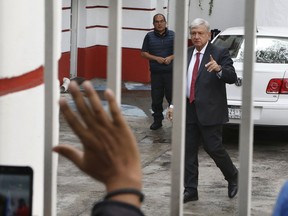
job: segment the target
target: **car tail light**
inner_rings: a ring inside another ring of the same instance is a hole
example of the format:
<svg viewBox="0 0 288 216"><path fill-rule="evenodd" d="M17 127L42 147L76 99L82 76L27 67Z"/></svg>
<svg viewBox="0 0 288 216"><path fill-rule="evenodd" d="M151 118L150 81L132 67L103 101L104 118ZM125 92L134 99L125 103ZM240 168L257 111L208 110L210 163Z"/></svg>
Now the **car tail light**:
<svg viewBox="0 0 288 216"><path fill-rule="evenodd" d="M282 87L281 88L280 93L283 94L288 94L288 79L286 78L287 79L283 79Z"/></svg>
<svg viewBox="0 0 288 216"><path fill-rule="evenodd" d="M286 79L278 79L274 78L276 79L271 79L268 84L266 89L266 93L269 94L288 94L288 81L287 77Z"/></svg>

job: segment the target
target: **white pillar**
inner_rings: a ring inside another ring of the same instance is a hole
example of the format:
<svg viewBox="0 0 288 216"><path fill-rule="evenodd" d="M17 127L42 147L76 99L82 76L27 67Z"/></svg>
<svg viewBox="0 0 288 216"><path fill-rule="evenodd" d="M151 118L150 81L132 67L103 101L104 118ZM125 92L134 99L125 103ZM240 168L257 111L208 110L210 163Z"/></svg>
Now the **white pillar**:
<svg viewBox="0 0 288 216"><path fill-rule="evenodd" d="M0 165L31 166L34 172L33 203L33 215L43 216L43 186L44 148L44 91L43 78L44 44L44 0L34 0L26 1L11 0L7 1L0 1L0 12L1 16L0 23L0 78L1 86L7 89L0 88L0 112ZM17 86L13 85L17 82Z"/></svg>
<svg viewBox="0 0 288 216"><path fill-rule="evenodd" d="M78 52L78 45L77 41L78 29L78 10L79 12L78 5L78 0L71 0L71 36L70 55L70 78L73 78L77 76L77 70Z"/></svg>
<svg viewBox="0 0 288 216"><path fill-rule="evenodd" d="M255 37L256 33L255 10L256 0L246 0L245 17L245 36L244 59L244 71L243 78L242 99L243 97L242 106L242 117L240 129L239 154L240 167L239 184L239 215L250 216L251 208L251 201L252 169L253 161L252 163L253 153L253 91L253 75L255 60Z"/></svg>
<svg viewBox="0 0 288 216"><path fill-rule="evenodd" d="M108 65L107 66L108 71L107 72L108 82L107 80L108 87L114 91L116 99L119 104L121 104L121 68L122 52L121 54L122 48L121 43L122 39L121 34L122 36L122 0L116 0L118 1L110 0L109 3L109 43L107 61Z"/></svg>
<svg viewBox="0 0 288 216"><path fill-rule="evenodd" d="M61 40L61 1L47 0L45 2L45 77L45 126L43 129L45 141L44 156L44 202L43 200L44 208L44 216L56 216L56 204L57 172L57 155L52 153L52 147L58 144L59 134L59 106L58 108L59 94L58 69L58 64L61 54L61 48L60 44Z"/></svg>
<svg viewBox="0 0 288 216"><path fill-rule="evenodd" d="M172 134L172 173L171 180L172 178L171 199L171 209L170 216L182 216L183 212L183 200L182 193L183 195L184 169L184 160L185 152L184 154L185 144L185 132L186 100L185 90L186 88L187 60L187 36L188 27L187 29L188 9L188 0L178 1L174 0L169 3L174 6L173 7L175 11L175 23L182 23L172 27L175 29L174 53L175 57L173 69L173 74L177 73L177 79L173 79L173 96L174 112Z"/></svg>

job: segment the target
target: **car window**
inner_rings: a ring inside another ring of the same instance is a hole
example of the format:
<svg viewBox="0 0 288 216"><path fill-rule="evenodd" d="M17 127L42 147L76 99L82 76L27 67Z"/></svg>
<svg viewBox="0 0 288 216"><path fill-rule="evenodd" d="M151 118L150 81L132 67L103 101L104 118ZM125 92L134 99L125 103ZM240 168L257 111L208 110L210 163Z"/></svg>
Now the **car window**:
<svg viewBox="0 0 288 216"><path fill-rule="evenodd" d="M268 37L258 37L256 41L256 62L263 63L288 63L288 39L284 38Z"/></svg>
<svg viewBox="0 0 288 216"><path fill-rule="evenodd" d="M218 36L214 42L214 44L215 44L219 46L227 48L229 51L231 58L235 58L238 56L239 50L244 40L242 35L220 35L219 38Z"/></svg>
<svg viewBox="0 0 288 216"><path fill-rule="evenodd" d="M288 38L274 37L269 37L259 36L256 40L256 63L274 63L283 64L288 63ZM214 44L224 47L228 49L231 56L235 62L243 62L244 56L244 40L243 36L239 35L220 35L214 42Z"/></svg>

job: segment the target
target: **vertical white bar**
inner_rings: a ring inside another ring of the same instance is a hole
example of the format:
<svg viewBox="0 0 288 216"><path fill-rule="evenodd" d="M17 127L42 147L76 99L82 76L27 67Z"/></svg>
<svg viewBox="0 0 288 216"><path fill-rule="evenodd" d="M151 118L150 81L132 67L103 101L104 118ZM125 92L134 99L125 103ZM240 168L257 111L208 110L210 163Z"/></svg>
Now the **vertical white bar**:
<svg viewBox="0 0 288 216"><path fill-rule="evenodd" d="M78 0L71 0L71 34L70 53L70 78L73 78L77 76L77 65L78 47L77 43L78 25Z"/></svg>
<svg viewBox="0 0 288 216"><path fill-rule="evenodd" d="M173 96L174 112L172 134L172 173L171 177L172 181L171 196L171 209L170 216L181 216L183 213L183 192L184 160L185 136L185 127L186 105L186 98L185 94L186 84L187 62L187 32L188 0L179 1L173 0L170 3L169 7L175 8L175 23L179 24L174 26L175 31L174 50L175 60L174 58L173 74L174 78L173 81ZM177 79L174 75L177 71Z"/></svg>
<svg viewBox="0 0 288 216"><path fill-rule="evenodd" d="M56 172L57 163L56 159L58 157L54 154L52 154L52 148L57 144L58 140L58 113L59 85L56 81L58 80L58 60L60 56L60 41L57 40L60 38L60 27L59 22L60 16L60 3L54 0L46 0L45 3L45 69L44 77L45 85L45 117L44 136L45 140L44 155L44 200L43 207L44 205L43 214L45 216L52 216L56 215ZM59 11L55 10L59 8Z"/></svg>
<svg viewBox="0 0 288 216"><path fill-rule="evenodd" d="M175 16L176 18L175 13L176 1L174 0L170 0L168 3L168 12L167 16L168 28L171 30L175 31L175 25L176 27L175 20Z"/></svg>
<svg viewBox="0 0 288 216"><path fill-rule="evenodd" d="M255 20L255 5L256 0L246 0L245 11L245 37L244 58L242 98L242 120L240 128L240 164L239 187L239 215L248 216L250 215L251 201L251 184L253 150L253 83L253 76L255 57L255 50L254 52L255 42L256 27Z"/></svg>
<svg viewBox="0 0 288 216"><path fill-rule="evenodd" d="M122 0L110 0L109 3L109 41L107 61L107 78L108 76L107 84L108 88L112 89L114 91L116 99L119 105L121 102L121 55L121 45L122 39L121 35L122 29Z"/></svg>

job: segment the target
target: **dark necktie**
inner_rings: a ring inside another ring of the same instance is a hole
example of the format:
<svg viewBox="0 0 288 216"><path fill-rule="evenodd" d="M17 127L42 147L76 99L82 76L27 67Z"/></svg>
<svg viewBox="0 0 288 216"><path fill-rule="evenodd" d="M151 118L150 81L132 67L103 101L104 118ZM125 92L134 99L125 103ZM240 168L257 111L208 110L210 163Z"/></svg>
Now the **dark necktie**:
<svg viewBox="0 0 288 216"><path fill-rule="evenodd" d="M199 65L200 59L200 52L197 52L196 55L196 59L193 70L192 75L191 83L190 92L190 96L189 100L191 104L194 101L195 97L195 82L197 77Z"/></svg>

